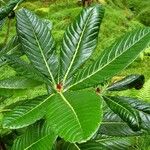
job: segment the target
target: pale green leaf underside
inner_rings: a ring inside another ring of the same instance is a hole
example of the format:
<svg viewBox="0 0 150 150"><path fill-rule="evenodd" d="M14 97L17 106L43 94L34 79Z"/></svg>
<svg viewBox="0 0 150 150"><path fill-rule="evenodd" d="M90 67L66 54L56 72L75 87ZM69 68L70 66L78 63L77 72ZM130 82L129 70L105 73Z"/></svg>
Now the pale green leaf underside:
<svg viewBox="0 0 150 150"><path fill-rule="evenodd" d="M56 75L57 71L56 72L57 66L56 52L55 50L54 43L53 39L46 22L41 20L35 15L29 11L25 9L21 9L17 14L17 29L21 43L25 51L25 52L34 66L42 73L47 76L52 80L53 84L55 83L54 76Z"/></svg>
<svg viewBox="0 0 150 150"><path fill-rule="evenodd" d="M50 102L46 116L48 122L60 137L61 137L67 141L74 142L82 142L90 138L96 131L101 121L102 114L101 101L99 97L94 92L90 91L82 91L78 92L69 92L64 94L57 94Z"/></svg>
<svg viewBox="0 0 150 150"><path fill-rule="evenodd" d="M117 41L110 47L105 50L104 51L100 56L99 59L89 66L82 70L77 73L68 89L70 88L74 90L82 89L84 88L91 87L104 81L113 76L129 65L139 54L147 45L150 41L150 28L142 28L127 34Z"/></svg>
<svg viewBox="0 0 150 150"><path fill-rule="evenodd" d="M4 116L3 123L3 127L5 128L16 129L24 127L29 125L42 118L44 115L49 102L50 100L51 102L51 97L54 95L49 95L51 96L43 96L39 97L26 101L25 102L18 105Z"/></svg>
<svg viewBox="0 0 150 150"><path fill-rule="evenodd" d="M41 121L36 123L35 124L30 126L31 127L28 127L26 131L23 135L19 137L15 140L11 150L51 150L54 142L57 136L56 136L46 124L46 122Z"/></svg>

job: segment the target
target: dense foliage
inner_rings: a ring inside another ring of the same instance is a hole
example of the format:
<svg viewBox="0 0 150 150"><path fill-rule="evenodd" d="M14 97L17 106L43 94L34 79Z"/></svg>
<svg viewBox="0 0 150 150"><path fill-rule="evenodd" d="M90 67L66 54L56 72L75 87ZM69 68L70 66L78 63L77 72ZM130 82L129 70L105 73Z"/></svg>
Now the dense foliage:
<svg viewBox="0 0 150 150"><path fill-rule="evenodd" d="M23 8L18 11L16 15L16 26L17 34L0 52L0 56L2 63L6 63L13 68L20 75L13 78L4 79L0 81L0 89L12 89L16 90L34 87L41 84L46 85L47 94L26 100L3 108L4 114L2 124L3 130L8 130L12 133L2 136L1 148L11 146L13 150L23 150L28 149L43 150L54 149L68 150L79 149L83 150L104 149L125 149L136 147L136 138L150 133L150 104L144 102L132 97L115 96L111 91L119 91L134 88L138 90L141 89L144 83L144 76L135 74L128 76L120 81L110 84L110 79L125 68L135 60L138 56L148 45L150 41L150 28L146 27L140 28L134 31L127 33L116 41L111 46L106 48L94 62L88 62L94 51L98 42L98 36L100 27L104 13L104 8L100 5L96 5L82 10L82 11L75 21L69 25L65 32L60 50L56 50L55 42L52 33L52 24L47 20L41 19L29 10ZM4 9L5 15L1 16L1 21L6 18L6 14L9 15L14 8L9 5ZM15 140L13 144L8 142L11 135ZM5 140L7 136L7 142Z"/></svg>

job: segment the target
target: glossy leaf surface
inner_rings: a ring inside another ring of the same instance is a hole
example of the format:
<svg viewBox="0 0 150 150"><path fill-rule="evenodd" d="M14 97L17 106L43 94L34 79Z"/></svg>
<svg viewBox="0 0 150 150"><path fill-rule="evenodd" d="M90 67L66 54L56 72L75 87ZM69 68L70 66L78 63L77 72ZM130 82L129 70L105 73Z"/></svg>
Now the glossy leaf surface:
<svg viewBox="0 0 150 150"><path fill-rule="evenodd" d="M35 87L41 84L40 82L33 80L22 77L19 77L15 76L13 77L1 80L0 81L0 89L26 89Z"/></svg>
<svg viewBox="0 0 150 150"><path fill-rule="evenodd" d="M147 47L147 45L150 41L150 28L142 28L125 35L120 39L111 45L110 47L103 51L103 52L100 56L94 63L80 71L77 74L68 88L75 90L83 89L88 87L92 87L103 82L109 78L115 75L129 65L138 56L141 51Z"/></svg>
<svg viewBox="0 0 150 150"><path fill-rule="evenodd" d="M97 133L97 137L99 135L100 137L103 133L103 135L111 136L122 137L130 136L131 138L131 136L135 137L143 134L142 133L141 131L135 132L128 126L126 122L125 122L116 114L111 110L108 108L107 108L104 113L103 118L103 120Z"/></svg>
<svg viewBox="0 0 150 150"><path fill-rule="evenodd" d="M62 94L61 93L56 95L52 101L51 99L46 116L49 125L55 130L58 135L67 141L74 142L79 142L84 141L90 138L97 130L101 121L102 115L101 101L98 95L95 93L91 91L83 91L79 92L70 92Z"/></svg>
<svg viewBox="0 0 150 150"><path fill-rule="evenodd" d="M25 133L21 136L15 140L13 146L11 150L48 150L52 149L53 144L57 136L56 136L50 128L49 125L48 127L45 121L44 123L40 121L40 122L35 123L35 124L30 126L27 128Z"/></svg>
<svg viewBox="0 0 150 150"><path fill-rule="evenodd" d="M108 87L107 90L112 91L118 91L125 90L129 89L134 88L138 90L142 88L145 81L145 79L144 75L130 75L126 77L121 80L116 82Z"/></svg>
<svg viewBox="0 0 150 150"><path fill-rule="evenodd" d="M139 113L135 110L126 102L121 99L122 98L117 97L103 96L104 99L108 106L114 113L118 114L120 118L124 121L135 131L140 130L140 125L141 121L139 115Z"/></svg>
<svg viewBox="0 0 150 150"><path fill-rule="evenodd" d="M141 120L141 128L145 130L150 133L150 103L145 102L142 100L138 100L137 98L127 97L119 97L124 101L128 103L135 109L139 112Z"/></svg>
<svg viewBox="0 0 150 150"><path fill-rule="evenodd" d="M33 67L33 65L26 62L22 60L18 57L14 56L10 55L12 56L8 56L6 57L7 59L8 64L20 75L28 78L33 79L38 81L47 83L50 82L44 75L40 73L37 69Z"/></svg>
<svg viewBox="0 0 150 150"><path fill-rule="evenodd" d="M101 138L94 141L89 141L86 143L80 145L78 146L82 149L80 150L124 150L130 148L132 149L133 148L136 140L134 138L128 137L120 138L122 137L110 137L106 138L101 139L103 138ZM133 147L132 146L133 144Z"/></svg>
<svg viewBox="0 0 150 150"><path fill-rule="evenodd" d="M29 125L32 124L43 117L45 113L47 107L51 98L53 95L49 96L43 96L35 98L31 100L26 101L23 103L18 105L9 112L4 116L3 125L4 128L15 129L21 128Z"/></svg>
<svg viewBox="0 0 150 150"><path fill-rule="evenodd" d="M62 141L58 142L57 146L59 150L80 150L80 149L77 144L73 143L65 142L66 141Z"/></svg>
<svg viewBox="0 0 150 150"><path fill-rule="evenodd" d="M25 9L22 9L18 12L17 17L17 29L21 43L23 47L25 52L36 69L37 69L42 73L50 78L54 85L55 81L54 76L56 75L57 71L57 62L56 55L53 38L45 21L41 20L35 15L29 11Z"/></svg>
<svg viewBox="0 0 150 150"><path fill-rule="evenodd" d="M2 7L0 9L0 21L9 15L9 14L19 3L23 1L24 0L11 0L7 3L9 4L5 4L7 5Z"/></svg>
<svg viewBox="0 0 150 150"><path fill-rule="evenodd" d="M104 14L104 10L101 5L100 7L99 5L97 6L91 7L83 10L76 20L68 27L64 35L63 42L61 50L60 59L60 66L61 74L63 78L63 83L65 82L67 78L71 76L91 55L96 47L97 43L99 30L100 24L102 20Z"/></svg>

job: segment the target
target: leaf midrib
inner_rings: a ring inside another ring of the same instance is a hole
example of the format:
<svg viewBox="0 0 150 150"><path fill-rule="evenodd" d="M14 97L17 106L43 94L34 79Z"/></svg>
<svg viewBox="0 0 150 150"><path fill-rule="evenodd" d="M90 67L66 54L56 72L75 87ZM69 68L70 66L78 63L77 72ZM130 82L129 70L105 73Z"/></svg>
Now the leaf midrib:
<svg viewBox="0 0 150 150"><path fill-rule="evenodd" d="M136 44L142 39L150 33L148 31L147 33L143 35L140 39L135 42L134 45L133 45L129 47L128 46L126 50L125 50L116 57L111 60L111 61L107 63L102 67L95 71L91 74L82 79L77 82L76 82L68 87L67 90L80 83L94 75L98 72L103 69L110 64L116 59L120 57L120 56L126 52L132 47ZM84 68L87 69L87 68L88 67ZM90 66L91 68L91 65Z"/></svg>
<svg viewBox="0 0 150 150"><path fill-rule="evenodd" d="M85 24L83 30L79 39L79 41L77 45L77 49L76 47L75 52L74 54L71 62L68 68L63 80L63 84L65 84L65 82L70 71L75 59L80 47L80 45L82 41L82 39L84 35L86 28L87 25L92 14L91 13L93 10L94 9L91 9L90 14L87 19Z"/></svg>
<svg viewBox="0 0 150 150"><path fill-rule="evenodd" d="M74 114L79 126L80 126L80 128L82 131L83 136L84 136L82 126L78 117L78 116L75 111L71 104L69 103L63 94L63 93L60 92L59 94L64 101L69 107L72 111L73 113Z"/></svg>

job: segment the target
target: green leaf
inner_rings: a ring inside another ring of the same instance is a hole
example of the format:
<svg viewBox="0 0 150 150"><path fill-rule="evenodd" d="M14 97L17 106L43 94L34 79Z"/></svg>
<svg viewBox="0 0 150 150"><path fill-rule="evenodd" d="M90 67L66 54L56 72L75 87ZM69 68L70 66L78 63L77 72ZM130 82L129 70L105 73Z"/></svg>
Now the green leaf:
<svg viewBox="0 0 150 150"><path fill-rule="evenodd" d="M143 133L141 131L135 132L128 126L126 122L125 122L116 114L111 110L108 107L105 111L104 115L103 116L103 120L97 133L97 136L102 136L102 134L105 135L109 136L124 137L128 136L132 137L130 136L136 137L137 135L137 137Z"/></svg>
<svg viewBox="0 0 150 150"><path fill-rule="evenodd" d="M0 57L1 57L7 54L12 54L18 52L16 51L20 51L21 47L20 42L19 44L18 36L14 36L9 42L0 52Z"/></svg>
<svg viewBox="0 0 150 150"><path fill-rule="evenodd" d="M5 65L7 62L6 56L12 54L14 54L20 56L22 55L21 48L21 46L18 39L18 36L14 36L8 43L0 52L0 66Z"/></svg>
<svg viewBox="0 0 150 150"><path fill-rule="evenodd" d="M73 143L71 143L63 141L59 141L57 144L57 149L62 150L80 150L80 149L77 144Z"/></svg>
<svg viewBox="0 0 150 150"><path fill-rule="evenodd" d="M47 106L49 105L49 101L51 101L51 97L53 97L53 94L49 96L45 96L37 97L31 100L26 101L18 105L13 109L9 112L5 114L3 121L3 126L4 128L15 129L22 128L34 123L35 122L43 117L46 111Z"/></svg>
<svg viewBox="0 0 150 150"><path fill-rule="evenodd" d="M67 141L74 142L82 142L88 140L86 139L90 139L97 130L101 121L102 115L102 110L101 106L102 104L100 99L98 95L95 93L91 91L79 91L77 92L68 92L63 95L62 93L57 94L54 98L54 99L50 101L47 112L46 116L48 123L58 135L62 138Z"/></svg>
<svg viewBox="0 0 150 150"><path fill-rule="evenodd" d="M130 64L136 59L139 54L147 45L150 41L150 28L142 28L127 34L117 41L111 46L105 50L103 52L97 60L89 66L82 70L77 73L68 89L70 88L74 90L84 89L85 88L90 87L94 87L93 86L101 83L115 75L126 67Z"/></svg>
<svg viewBox="0 0 150 150"><path fill-rule="evenodd" d="M104 14L104 9L102 8L103 7L98 5L96 6L90 7L83 10L76 20L68 27L64 35L63 42L61 49L60 58L60 71L61 75L63 78L63 83L79 68L91 55L94 49L96 48L99 30L100 25Z"/></svg>
<svg viewBox="0 0 150 150"><path fill-rule="evenodd" d="M125 138L117 137L110 137L106 138L101 138L93 141L89 141L78 146L82 149L80 150L126 150L130 148L133 149L134 147L134 145L136 141L137 140L131 137L123 137Z"/></svg>
<svg viewBox="0 0 150 150"><path fill-rule="evenodd" d="M19 75L32 79L42 82L49 83L50 81L42 74L35 68L34 69L33 65L26 62L22 60L18 57L12 55L10 56L5 57L7 58L8 65L9 64L13 69L14 67L14 69Z"/></svg>
<svg viewBox="0 0 150 150"><path fill-rule="evenodd" d="M137 90L142 88L144 84L145 80L145 79L144 75L140 75L134 74L136 75L131 75L127 76L121 80L116 82L108 87L107 90L112 91L118 91L125 90L133 88L137 89Z"/></svg>
<svg viewBox="0 0 150 150"><path fill-rule="evenodd" d="M141 120L141 128L145 130L150 133L150 103L145 102L142 100L138 100L137 98L125 97L120 97L122 100L130 104L132 107L138 111L139 111L139 113Z"/></svg>
<svg viewBox="0 0 150 150"><path fill-rule="evenodd" d="M140 114L129 105L129 104L119 97L113 97L107 96L103 96L103 98L107 104L110 109L115 113L124 121L135 131L140 130L141 127L140 126L141 121L139 115Z"/></svg>
<svg viewBox="0 0 150 150"><path fill-rule="evenodd" d="M0 10L0 21L9 15L9 14L17 5L23 1L24 0L10 0L8 4L6 4L6 6L1 7Z"/></svg>
<svg viewBox="0 0 150 150"><path fill-rule="evenodd" d="M53 84L55 84L54 76L56 75L57 71L57 64L56 53L52 36L47 25L48 24L44 22L46 21L41 20L35 15L29 11L25 9L21 9L17 14L17 29L21 43L25 51L25 52L36 69L37 69L43 74L47 76L52 80Z"/></svg>
<svg viewBox="0 0 150 150"><path fill-rule="evenodd" d="M1 20L0 21L0 32L5 22L5 19Z"/></svg>
<svg viewBox="0 0 150 150"><path fill-rule="evenodd" d="M51 21L47 19L42 20L46 23L50 31L51 30L52 30L53 25Z"/></svg>
<svg viewBox="0 0 150 150"><path fill-rule="evenodd" d="M15 76L13 77L1 80L0 81L0 89L26 89L35 87L41 84L41 83L36 81L32 79L33 80L29 79L23 77Z"/></svg>
<svg viewBox="0 0 150 150"><path fill-rule="evenodd" d="M47 126L46 122L45 122L42 121L38 122L33 125L32 125L26 129L26 132L21 136L15 140L11 150L50 150L52 147L55 140L57 136L55 134L50 128L51 127Z"/></svg>

